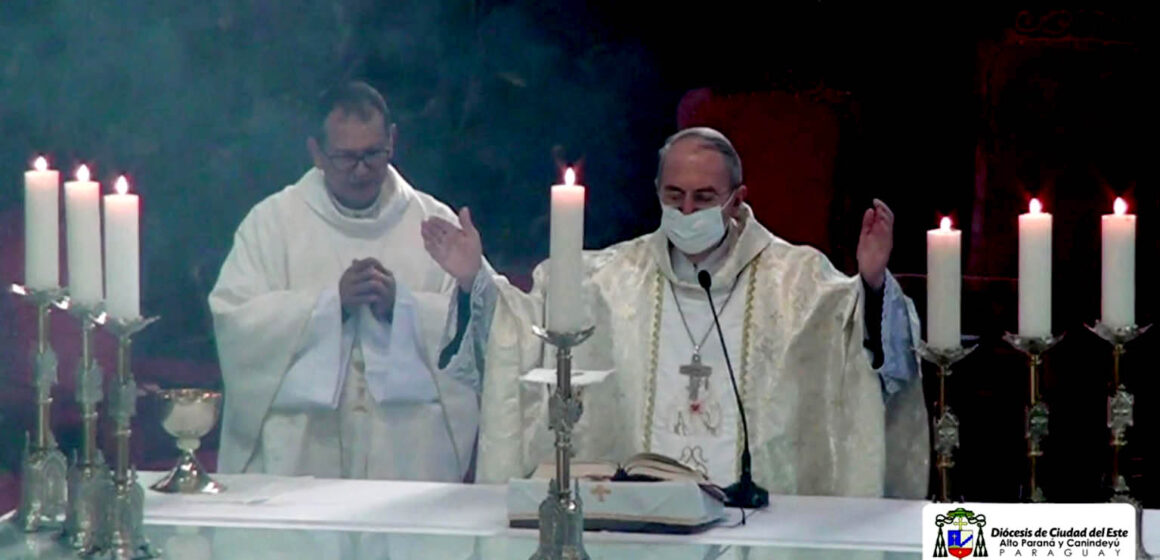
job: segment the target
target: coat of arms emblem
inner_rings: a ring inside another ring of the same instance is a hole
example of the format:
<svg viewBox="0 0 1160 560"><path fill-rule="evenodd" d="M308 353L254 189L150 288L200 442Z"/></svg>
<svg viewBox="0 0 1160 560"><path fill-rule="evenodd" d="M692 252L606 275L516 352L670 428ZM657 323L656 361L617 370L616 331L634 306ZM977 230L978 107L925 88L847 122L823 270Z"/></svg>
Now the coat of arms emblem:
<svg viewBox="0 0 1160 560"><path fill-rule="evenodd" d="M939 528L932 557L945 558L949 555L961 559L971 556L978 557L987 557L988 553L986 547L984 535L984 528L986 524L986 519L984 515L975 513L961 507L936 516L935 525ZM944 526L946 529L944 537Z"/></svg>

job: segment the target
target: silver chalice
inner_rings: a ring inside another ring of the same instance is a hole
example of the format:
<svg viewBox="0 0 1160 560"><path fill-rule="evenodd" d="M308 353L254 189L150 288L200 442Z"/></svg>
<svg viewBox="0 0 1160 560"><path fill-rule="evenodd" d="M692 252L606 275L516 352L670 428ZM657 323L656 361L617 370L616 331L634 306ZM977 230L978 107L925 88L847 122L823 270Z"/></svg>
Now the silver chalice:
<svg viewBox="0 0 1160 560"><path fill-rule="evenodd" d="M193 453L200 447L200 438L209 433L218 421L222 396L221 392L202 389L186 388L164 390L157 392L164 402L162 425L167 432L176 438L180 455L177 465L163 478L150 487L154 490L166 493L205 494L216 494L225 490L224 486L211 478Z"/></svg>

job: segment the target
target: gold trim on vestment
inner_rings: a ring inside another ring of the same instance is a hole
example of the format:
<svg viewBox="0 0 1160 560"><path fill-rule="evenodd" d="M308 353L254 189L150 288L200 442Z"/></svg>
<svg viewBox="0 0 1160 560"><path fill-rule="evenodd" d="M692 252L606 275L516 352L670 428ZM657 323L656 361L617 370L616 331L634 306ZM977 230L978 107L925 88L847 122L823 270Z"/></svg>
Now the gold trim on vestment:
<svg viewBox="0 0 1160 560"><path fill-rule="evenodd" d="M646 399L643 440L643 449L647 452L651 452L651 432L655 402L655 388L656 372L658 367L659 335L662 311L664 280L663 275L658 267L654 289L654 313L651 327L652 331L650 345L650 365L646 379L645 395Z"/></svg>
<svg viewBox="0 0 1160 560"><path fill-rule="evenodd" d="M751 262L750 276L747 288L742 337L740 372L739 385L738 389L743 403L746 397L749 378L749 362L751 335L751 329L754 307L757 272L762 251ZM744 447L745 434L739 421L738 426L738 435L736 439L736 456L735 469L740 478L741 457Z"/></svg>
<svg viewBox="0 0 1160 560"><path fill-rule="evenodd" d="M643 447L646 452L651 452L651 440L655 401L656 379L658 365L659 339L665 278L658 267L655 285L654 310L651 328L650 353L650 364L646 378ZM762 253L758 253L750 263L749 280L746 289L746 297L742 336L742 350L738 390L744 403L749 379L749 360L751 336L751 327L753 316L755 297L757 272ZM740 473L740 459L743 449L744 435L740 421L737 428L735 469Z"/></svg>

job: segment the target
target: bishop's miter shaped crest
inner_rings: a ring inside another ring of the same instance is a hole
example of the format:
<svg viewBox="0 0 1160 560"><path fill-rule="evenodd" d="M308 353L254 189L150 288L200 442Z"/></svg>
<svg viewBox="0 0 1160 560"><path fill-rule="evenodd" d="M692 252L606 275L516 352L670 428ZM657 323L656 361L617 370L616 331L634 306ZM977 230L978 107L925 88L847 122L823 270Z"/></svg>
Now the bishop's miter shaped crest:
<svg viewBox="0 0 1160 560"><path fill-rule="evenodd" d="M962 559L972 555L976 557L987 557L988 553L986 547L984 535L984 528L986 524L986 519L984 515L975 513L961 507L936 516L935 521L938 531L933 556L937 558L945 558L949 555ZM944 538L944 526L949 526Z"/></svg>

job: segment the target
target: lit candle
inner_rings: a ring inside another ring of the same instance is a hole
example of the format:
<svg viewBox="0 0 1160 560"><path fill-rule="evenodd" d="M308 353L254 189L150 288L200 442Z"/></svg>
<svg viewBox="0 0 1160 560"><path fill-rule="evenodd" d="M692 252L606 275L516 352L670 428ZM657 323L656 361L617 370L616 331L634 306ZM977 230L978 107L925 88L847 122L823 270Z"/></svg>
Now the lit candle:
<svg viewBox="0 0 1160 560"><path fill-rule="evenodd" d="M129 184L123 175L115 183L116 194L104 195L104 211L106 274L106 309L110 318L130 320L140 317L139 244L139 196L128 192Z"/></svg>
<svg viewBox="0 0 1160 560"><path fill-rule="evenodd" d="M33 169L25 173L25 286L34 289L49 289L59 287L59 172L48 168L47 160L43 157L37 157Z"/></svg>
<svg viewBox="0 0 1160 560"><path fill-rule="evenodd" d="M929 230L927 236L927 343L930 347L938 349L953 349L961 346L961 231L951 229L951 218L943 217L939 229Z"/></svg>
<svg viewBox="0 0 1160 560"><path fill-rule="evenodd" d="M1019 234L1018 319L1019 335L1028 338L1045 338L1051 335L1052 272L1052 235L1053 219L1051 214L1042 212L1042 205L1038 199L1033 198L1030 202L1029 212L1018 217Z"/></svg>
<svg viewBox="0 0 1160 560"><path fill-rule="evenodd" d="M1114 214L1102 216L1102 323L1113 328L1132 326L1134 322L1136 216L1127 213L1127 203L1121 198L1117 198L1114 203Z"/></svg>
<svg viewBox="0 0 1160 560"><path fill-rule="evenodd" d="M88 167L83 165L76 171L76 180L65 183L66 236L69 298L78 304L92 306L100 303L102 294L100 230L99 187L97 182L90 180L90 173Z"/></svg>
<svg viewBox="0 0 1160 560"><path fill-rule="evenodd" d="M548 298L548 318L549 330L557 332L573 332L581 330L586 319L581 289L584 272L582 260L583 225L584 218L585 188L575 184L575 171L569 167L565 174L565 184L552 186L551 193L550 251Z"/></svg>

